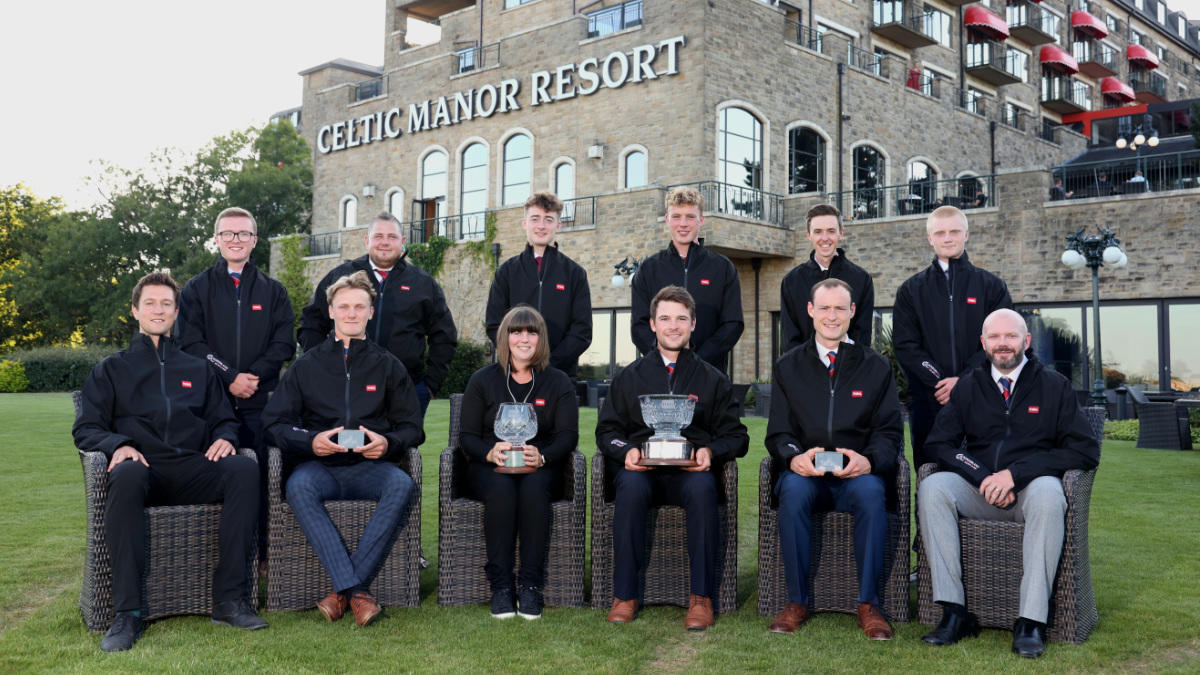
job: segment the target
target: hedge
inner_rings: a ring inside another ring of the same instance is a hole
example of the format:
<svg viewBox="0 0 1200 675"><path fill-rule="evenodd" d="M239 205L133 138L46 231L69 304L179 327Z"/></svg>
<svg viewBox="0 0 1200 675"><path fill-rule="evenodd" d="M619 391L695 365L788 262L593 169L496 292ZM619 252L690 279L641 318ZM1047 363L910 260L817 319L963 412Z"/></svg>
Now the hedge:
<svg viewBox="0 0 1200 675"><path fill-rule="evenodd" d="M100 360L120 349L114 346L93 345L81 348L59 347L46 347L12 353L9 358L22 363L28 383L27 390L31 392L43 392L70 391L80 389L93 368Z"/></svg>
<svg viewBox="0 0 1200 675"><path fill-rule="evenodd" d="M0 392L7 393L23 392L27 390L29 382L25 374L23 363L16 361L4 360L0 362Z"/></svg>
<svg viewBox="0 0 1200 675"><path fill-rule="evenodd" d="M448 398L451 394L464 392L467 383L471 375L477 370L490 362L490 345L484 345L466 341L460 341L449 367L449 372L438 393L439 398Z"/></svg>

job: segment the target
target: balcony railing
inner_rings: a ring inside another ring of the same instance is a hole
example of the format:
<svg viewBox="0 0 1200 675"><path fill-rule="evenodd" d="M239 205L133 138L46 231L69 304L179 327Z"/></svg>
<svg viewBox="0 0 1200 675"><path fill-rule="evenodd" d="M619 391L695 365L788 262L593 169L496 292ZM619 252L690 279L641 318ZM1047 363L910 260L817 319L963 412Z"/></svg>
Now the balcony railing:
<svg viewBox="0 0 1200 675"><path fill-rule="evenodd" d="M899 185L864 188L826 194L826 199L837 206L843 213L851 214L855 220L907 216L930 212L943 205L950 205L965 209L995 205L994 196L994 175L938 180L919 180Z"/></svg>
<svg viewBox="0 0 1200 675"><path fill-rule="evenodd" d="M935 15L925 12L922 4L911 0L907 2L902 0L874 0L873 7L871 29L883 36L896 41L908 47L916 48L936 44L935 32L937 28Z"/></svg>
<svg viewBox="0 0 1200 675"><path fill-rule="evenodd" d="M1167 83L1166 78L1153 71L1143 70L1130 70L1130 85L1135 93L1147 92L1161 99L1166 99Z"/></svg>
<svg viewBox="0 0 1200 675"><path fill-rule="evenodd" d="M1063 179L1065 192L1072 193L1072 198L1102 197L1193 188L1200 187L1200 150L1191 150L1184 152L1160 154L1142 157L1131 151L1126 159L1056 166L1052 171L1054 177ZM1140 169L1145 181L1133 180Z"/></svg>
<svg viewBox="0 0 1200 675"><path fill-rule="evenodd" d="M1061 103L1066 104L1066 108L1074 107L1080 110L1091 110L1091 86L1068 76L1061 75L1059 76L1043 76L1041 87L1041 102L1051 108L1063 112L1073 112L1073 109L1064 109L1064 105L1054 105Z"/></svg>
<svg viewBox="0 0 1200 675"><path fill-rule="evenodd" d="M642 24L642 0L630 0L620 5L595 11L587 15L587 37L592 38L610 34L634 27Z"/></svg>
<svg viewBox="0 0 1200 675"><path fill-rule="evenodd" d="M992 96L978 90L964 89L953 86L952 91L954 105L969 112L984 116L988 115L995 109L996 99Z"/></svg>
<svg viewBox="0 0 1200 675"><path fill-rule="evenodd" d="M999 85L1015 83L1024 79L1023 64L1022 58L1024 54L1015 50L1009 50L1006 45L992 40L978 41L966 44L966 68L970 70L979 69L991 71L987 73L975 73L982 79Z"/></svg>
<svg viewBox="0 0 1200 675"><path fill-rule="evenodd" d="M670 187L690 186L695 188L702 194L706 210L711 213L718 213L743 217L761 221L770 226L790 229L790 225L785 221L782 195L768 192L755 188L735 185L714 181L705 181L671 186Z"/></svg>
<svg viewBox="0 0 1200 675"><path fill-rule="evenodd" d="M453 55L451 75L462 74L489 67L500 65L500 42L482 46L471 46L455 51Z"/></svg>
<svg viewBox="0 0 1200 675"><path fill-rule="evenodd" d="M791 19L785 19L784 28L784 40L816 52L822 52L822 46L821 33L810 27Z"/></svg>
<svg viewBox="0 0 1200 675"><path fill-rule="evenodd" d="M583 197L563 200L564 206L559 219L565 227L578 227L596 224L596 196Z"/></svg>
<svg viewBox="0 0 1200 675"><path fill-rule="evenodd" d="M367 100L387 94L387 76L382 76L355 83L351 88L351 103Z"/></svg>
<svg viewBox="0 0 1200 675"><path fill-rule="evenodd" d="M1005 17L1011 33L1020 39L1032 44L1040 44L1054 41L1059 34L1060 18L1051 12L1046 12L1034 2L1027 0L1020 0L1005 7Z"/></svg>
<svg viewBox="0 0 1200 675"><path fill-rule="evenodd" d="M309 240L309 256L321 256L326 255L339 254L341 250L341 243L340 232L335 231L333 232L315 233L310 235Z"/></svg>
<svg viewBox="0 0 1200 675"><path fill-rule="evenodd" d="M1072 55L1080 65L1082 71L1094 77L1111 75L1118 71L1117 59L1115 50L1102 42L1088 39L1089 40L1078 40L1072 43Z"/></svg>

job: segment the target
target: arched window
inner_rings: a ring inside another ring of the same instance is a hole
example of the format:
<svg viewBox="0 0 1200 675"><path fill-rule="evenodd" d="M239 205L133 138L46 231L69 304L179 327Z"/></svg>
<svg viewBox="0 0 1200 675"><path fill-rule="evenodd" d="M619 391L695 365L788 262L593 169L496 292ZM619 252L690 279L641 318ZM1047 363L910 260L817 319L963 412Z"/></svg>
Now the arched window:
<svg viewBox="0 0 1200 675"><path fill-rule="evenodd" d="M788 136L789 162L789 185L788 190L790 194L810 192L825 192L826 156L826 143L824 138L813 129L806 127L798 127L790 130Z"/></svg>
<svg viewBox="0 0 1200 675"><path fill-rule="evenodd" d="M459 236L465 238L475 237L484 235L484 213L488 204L487 190L488 186L488 152L484 143L476 142L469 145L463 152L461 158L459 208L462 215Z"/></svg>
<svg viewBox="0 0 1200 675"><path fill-rule="evenodd" d="M402 189L398 187L393 187L387 192L386 199L386 209L399 220L404 221L406 217L404 198L404 193Z"/></svg>
<svg viewBox="0 0 1200 675"><path fill-rule="evenodd" d="M729 185L761 189L763 170L763 136L762 123L753 115L744 109L736 107L727 107L718 112L718 180Z"/></svg>
<svg viewBox="0 0 1200 675"><path fill-rule="evenodd" d="M516 134L505 142L503 148L503 188L502 193L504 205L521 204L531 194L531 153L532 145L530 137L524 134Z"/></svg>
<svg viewBox="0 0 1200 675"><path fill-rule="evenodd" d="M554 192L564 203L564 208L560 218L563 223L570 223L574 221L575 203L571 200L575 199L575 166L567 161L563 161L554 167Z"/></svg>
<svg viewBox="0 0 1200 675"><path fill-rule="evenodd" d="M916 160L909 165L909 193L901 198L905 201L900 204L900 212L905 213L922 213L931 211L936 208L938 171L926 161Z"/></svg>
<svg viewBox="0 0 1200 675"><path fill-rule="evenodd" d="M342 228L351 228L357 226L357 198L349 195L342 198L339 210L340 223Z"/></svg>
<svg viewBox="0 0 1200 675"><path fill-rule="evenodd" d="M445 224L447 183L447 154L439 149L428 153L423 159L421 166L421 198L418 208L418 213L414 214L414 220L422 220L421 232L424 238L420 241L426 241L435 234L445 236L446 230Z"/></svg>
<svg viewBox="0 0 1200 675"><path fill-rule="evenodd" d="M647 184L647 160L646 153L640 150L634 150L629 152L624 156L623 165L623 188L629 188L641 187Z"/></svg>
<svg viewBox="0 0 1200 675"><path fill-rule="evenodd" d="M871 145L861 145L853 149L854 214L856 218L874 218L884 215L882 202L883 188L886 184L885 163L883 155L879 149Z"/></svg>

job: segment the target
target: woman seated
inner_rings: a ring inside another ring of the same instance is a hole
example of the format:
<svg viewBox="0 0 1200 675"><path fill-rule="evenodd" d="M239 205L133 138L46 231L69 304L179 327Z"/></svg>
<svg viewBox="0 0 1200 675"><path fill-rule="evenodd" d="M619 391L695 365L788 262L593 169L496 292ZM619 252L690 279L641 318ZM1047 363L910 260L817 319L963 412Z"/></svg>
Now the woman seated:
<svg viewBox="0 0 1200 675"><path fill-rule="evenodd" d="M549 365L550 349L545 321L537 311L526 305L517 305L504 316L496 335L497 363L483 367L471 376L463 396L461 446L468 460L467 481L469 491L484 502L484 528L487 556L485 571L492 592L491 611L494 618L511 618L516 612L529 621L541 617L551 512L551 491L557 488L563 465L578 443L578 406L574 387L567 375ZM529 403L537 417L537 434L521 448L496 438L493 424L502 403ZM511 451L523 454L524 464L537 470L524 474L497 473ZM514 577L514 541L519 535L521 567L518 577Z"/></svg>

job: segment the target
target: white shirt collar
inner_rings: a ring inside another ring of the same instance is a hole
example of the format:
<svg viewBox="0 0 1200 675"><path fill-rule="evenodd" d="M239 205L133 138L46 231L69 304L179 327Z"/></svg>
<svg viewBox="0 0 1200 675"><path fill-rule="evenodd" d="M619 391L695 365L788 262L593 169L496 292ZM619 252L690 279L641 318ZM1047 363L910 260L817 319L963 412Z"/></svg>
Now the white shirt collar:
<svg viewBox="0 0 1200 675"><path fill-rule="evenodd" d="M1010 388L1015 387L1015 384L1021 373L1024 367L1028 362L1028 358L1022 353L1022 361L1013 371L1006 375L1001 372L993 365L991 367L991 375L993 380L997 386L1002 388L998 381L1002 376L1011 379Z"/></svg>
<svg viewBox="0 0 1200 675"><path fill-rule="evenodd" d="M944 261L938 257L937 262L944 273L949 270L949 261Z"/></svg>
<svg viewBox="0 0 1200 675"><path fill-rule="evenodd" d="M828 353L836 350L832 350L824 346L820 341L814 340L817 347L819 357L825 366L829 365ZM843 338L843 344L852 344L855 342L847 336Z"/></svg>

